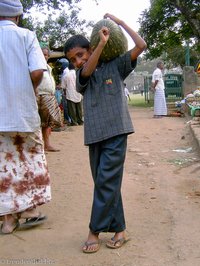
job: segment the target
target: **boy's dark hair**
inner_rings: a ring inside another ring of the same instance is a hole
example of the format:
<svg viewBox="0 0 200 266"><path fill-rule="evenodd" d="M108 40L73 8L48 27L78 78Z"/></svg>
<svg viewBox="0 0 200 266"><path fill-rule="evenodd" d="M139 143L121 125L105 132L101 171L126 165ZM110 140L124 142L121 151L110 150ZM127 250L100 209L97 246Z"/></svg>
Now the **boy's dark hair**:
<svg viewBox="0 0 200 266"><path fill-rule="evenodd" d="M79 34L77 35L75 35L69 38L64 45L64 54L66 55L67 52L72 49L76 47L79 47L89 49L90 47L90 43L87 38L86 38L83 36Z"/></svg>

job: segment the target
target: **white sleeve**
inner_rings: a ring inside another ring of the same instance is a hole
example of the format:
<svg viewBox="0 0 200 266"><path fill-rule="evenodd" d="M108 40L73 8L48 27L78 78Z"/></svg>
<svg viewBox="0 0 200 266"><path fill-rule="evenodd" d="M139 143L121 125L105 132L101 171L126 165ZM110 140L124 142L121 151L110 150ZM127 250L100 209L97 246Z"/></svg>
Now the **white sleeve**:
<svg viewBox="0 0 200 266"><path fill-rule="evenodd" d="M28 31L27 34L27 45L26 50L28 59L29 69L30 72L40 69L42 69L46 70L47 68L46 60L45 59L36 36L34 32Z"/></svg>

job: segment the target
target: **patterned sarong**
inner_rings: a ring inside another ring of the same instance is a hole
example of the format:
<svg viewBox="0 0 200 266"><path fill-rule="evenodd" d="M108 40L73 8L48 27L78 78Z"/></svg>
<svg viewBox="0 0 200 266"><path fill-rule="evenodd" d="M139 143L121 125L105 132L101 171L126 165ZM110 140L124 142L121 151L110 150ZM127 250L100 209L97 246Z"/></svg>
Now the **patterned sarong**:
<svg viewBox="0 0 200 266"><path fill-rule="evenodd" d="M20 212L33 207L49 202L51 199L50 178L45 157L42 136L41 132L39 129L36 133L0 132L0 215L3 215Z"/></svg>
<svg viewBox="0 0 200 266"><path fill-rule="evenodd" d="M57 127L61 127L62 125L62 117L60 108L56 99L55 95L46 94L44 95L38 95L37 98L38 106L38 110L40 115L41 121L41 127L53 127L51 128Z"/></svg>

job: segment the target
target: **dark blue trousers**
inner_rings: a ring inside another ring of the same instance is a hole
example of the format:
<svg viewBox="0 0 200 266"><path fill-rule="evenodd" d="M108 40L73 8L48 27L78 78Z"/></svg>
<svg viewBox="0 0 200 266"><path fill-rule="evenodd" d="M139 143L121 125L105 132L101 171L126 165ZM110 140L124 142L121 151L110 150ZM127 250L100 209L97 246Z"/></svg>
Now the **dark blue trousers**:
<svg viewBox="0 0 200 266"><path fill-rule="evenodd" d="M89 226L90 230L94 233L107 232L120 232L126 229L123 207L121 193L121 185L122 181L124 164L126 152L127 144L127 135L121 135L90 145L89 146L89 152L90 164L93 178L94 182L94 190L93 201L90 224Z"/></svg>

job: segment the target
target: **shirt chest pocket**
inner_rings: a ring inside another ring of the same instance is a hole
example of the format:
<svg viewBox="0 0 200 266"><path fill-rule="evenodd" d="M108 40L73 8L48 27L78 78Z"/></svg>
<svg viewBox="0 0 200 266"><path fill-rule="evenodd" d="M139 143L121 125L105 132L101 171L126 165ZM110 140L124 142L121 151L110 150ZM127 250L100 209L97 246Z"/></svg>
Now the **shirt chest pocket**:
<svg viewBox="0 0 200 266"><path fill-rule="evenodd" d="M117 81L115 76L115 78L112 76L109 77L104 79L103 85L104 87L105 93L109 95L114 95L118 92L120 88L119 88L120 86L118 85L117 87ZM119 82L118 84L120 84Z"/></svg>

